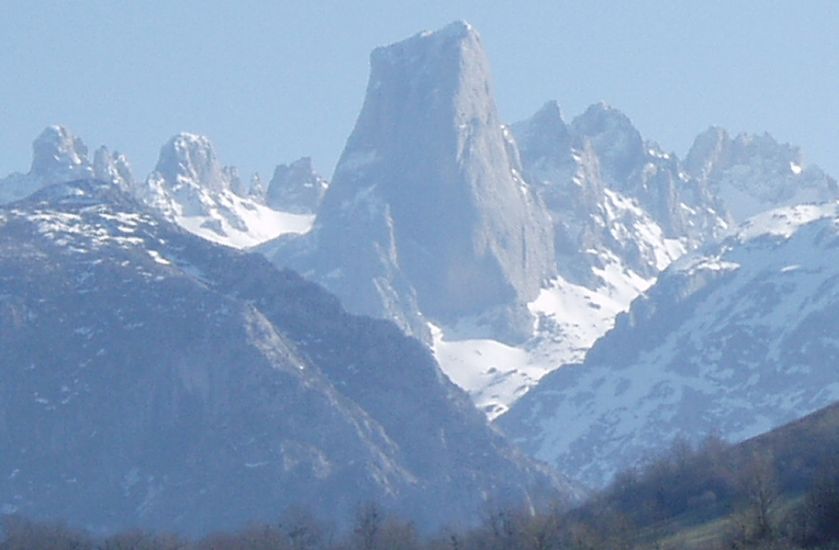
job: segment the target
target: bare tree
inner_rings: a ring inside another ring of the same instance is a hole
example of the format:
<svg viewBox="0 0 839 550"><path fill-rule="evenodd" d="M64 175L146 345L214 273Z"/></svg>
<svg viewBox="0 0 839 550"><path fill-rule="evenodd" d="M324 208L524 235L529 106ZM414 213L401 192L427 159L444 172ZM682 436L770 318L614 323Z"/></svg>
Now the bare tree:
<svg viewBox="0 0 839 550"><path fill-rule="evenodd" d="M18 516L7 516L2 519L2 532L5 536L0 543L0 550L93 550L94 544L92 540L86 533L70 529L60 523L44 523L34 522Z"/></svg>
<svg viewBox="0 0 839 550"><path fill-rule="evenodd" d="M290 509L285 513L280 522L280 528L286 534L291 550L312 550L325 548L331 545L331 532L313 515L307 511L299 509Z"/></svg>
<svg viewBox="0 0 839 550"><path fill-rule="evenodd" d="M743 533L748 538L757 540L769 538L772 534L774 529L773 516L779 495L776 469L772 453L768 452L754 452L745 463L738 473L738 484L741 495L747 506L739 516Z"/></svg>
<svg viewBox="0 0 839 550"><path fill-rule="evenodd" d="M352 547L359 550L375 550L377 545L384 518L380 507L375 503L371 502L361 507L357 512L355 525L353 531L353 543Z"/></svg>

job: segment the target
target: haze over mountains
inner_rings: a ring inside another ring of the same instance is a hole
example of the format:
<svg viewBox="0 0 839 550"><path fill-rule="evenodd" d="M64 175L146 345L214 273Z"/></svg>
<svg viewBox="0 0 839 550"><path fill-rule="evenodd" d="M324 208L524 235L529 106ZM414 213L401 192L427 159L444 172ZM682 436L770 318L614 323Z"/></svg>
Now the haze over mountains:
<svg viewBox="0 0 839 550"><path fill-rule="evenodd" d="M323 182L308 165L308 171L294 171L289 175L284 175L285 165L277 166L277 173L266 189L257 174L245 185L234 166L222 166L211 143L207 137L186 133L175 135L161 148L159 159L154 171L143 181L135 180L126 156L112 153L104 145L97 150L92 161L88 158L88 149L82 140L61 126L50 126L33 142L33 157L30 173L10 175L0 181L0 204L20 199L49 184L91 178L112 183L191 232L212 241L239 248L251 246L285 233L304 233L311 227L313 209L317 207L320 195L310 197L300 196L312 180L322 187ZM302 159L295 165L306 165L307 159ZM271 208L265 204L270 195Z"/></svg>
<svg viewBox="0 0 839 550"><path fill-rule="evenodd" d="M577 488L529 461L491 429L463 392L442 375L428 350L387 322L347 315L333 297L291 272L274 270L263 258L210 244L151 214L113 184L85 180L49 186L26 200L0 208L0 339L4 382L0 402L0 471L4 472L0 503L4 512L56 517L106 530L132 525L199 533L260 519L269 521L289 506L309 507L319 515L344 521L359 504L372 499L415 519L424 527L475 521L486 502L545 504L552 498L576 499Z"/></svg>
<svg viewBox="0 0 839 550"><path fill-rule="evenodd" d="M732 137L717 127L700 134L684 161L639 134L625 113L599 102L567 123L555 101L548 102L527 120L505 126L495 107L489 63L477 30L462 21L373 51L367 95L331 182L316 173L309 158L278 166L268 184L222 164L208 138L183 132L163 144L155 171L137 181L125 156L100 147L91 162L83 142L61 126L49 127L34 141L32 170L0 180L0 334L5 394L0 403L0 467L2 510L57 514L103 528L132 522L199 532L214 521L230 525L269 515L298 498L318 511L333 502L339 515L361 498L382 500L430 526L473 519L481 506L501 500L529 504L581 496L574 484L524 457L486 422L489 417L528 452L570 477L595 486L678 435L699 438L712 429L738 441L839 400L832 327L839 189L835 180L768 135ZM112 515L87 515L78 504L87 498L112 503ZM214 504L221 494L249 492L232 510ZM172 514L185 507L207 510L201 517ZM100 480L90 464L108 465ZM61 456L71 446L82 459ZM179 440L177 457L167 446Z"/></svg>

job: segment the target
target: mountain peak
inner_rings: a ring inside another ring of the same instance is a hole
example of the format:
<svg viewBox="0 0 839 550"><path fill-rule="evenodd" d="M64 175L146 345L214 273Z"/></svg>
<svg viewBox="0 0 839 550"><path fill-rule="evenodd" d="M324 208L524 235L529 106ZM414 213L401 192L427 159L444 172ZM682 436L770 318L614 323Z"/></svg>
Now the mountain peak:
<svg viewBox="0 0 839 550"><path fill-rule="evenodd" d="M771 134L765 132L761 134L752 134L742 133L737 135L732 142L732 152L736 160L744 162L754 155L760 155L774 158L779 162L781 170L786 170L791 162L800 166L803 161L799 147L777 141Z"/></svg>
<svg viewBox="0 0 839 550"><path fill-rule="evenodd" d="M76 137L65 127L58 125L51 125L44 129L33 143L33 157L30 174L51 179L60 179L60 174L72 174L77 177L89 176L90 168L87 156L87 148L81 139Z"/></svg>
<svg viewBox="0 0 839 550"><path fill-rule="evenodd" d="M395 307L414 310L414 296L423 316L442 324L480 317L482 327L512 341L532 333L530 314L523 304L537 297L541 282L554 274L551 235L546 211L521 178L515 145L506 138L493 98L489 62L475 30L469 25L458 21L436 32L422 33L372 52L371 73L364 104L319 211L313 235L304 248L280 250L275 258L280 262L293 261L295 269L314 273L317 279L340 296L354 312L393 318ZM413 312L408 316L427 333L424 319ZM495 319L509 319L510 328L495 330ZM363 253L357 241L365 242Z"/></svg>
<svg viewBox="0 0 839 550"><path fill-rule="evenodd" d="M129 162L125 156L117 151L110 152L106 146L102 146L94 152L93 169L95 178L106 181L112 182L124 190L129 190L132 186L134 181Z"/></svg>
<svg viewBox="0 0 839 550"><path fill-rule="evenodd" d="M266 204L272 208L283 211L298 213L311 213L316 212L329 183L315 171L310 157L303 157L287 165L282 163L276 167L267 189L265 200Z"/></svg>
<svg viewBox="0 0 839 550"><path fill-rule="evenodd" d="M583 114L575 118L572 124L575 133L590 141L601 162L605 173L617 180L625 180L644 160L644 143L639 131L636 129L627 115L604 102L600 102L590 106Z"/></svg>
<svg viewBox="0 0 839 550"><path fill-rule="evenodd" d="M630 132L637 132L629 117L620 110L610 105L604 101L600 101L589 106L583 114L575 118L573 125L581 132L587 134L599 133L611 129L620 129Z"/></svg>
<svg viewBox="0 0 839 550"><path fill-rule="evenodd" d="M548 101L534 114L532 118L549 120L555 122L561 122L565 124L558 102L554 99Z"/></svg>
<svg viewBox="0 0 839 550"><path fill-rule="evenodd" d="M424 31L418 34L419 36L426 37L434 36L442 38L447 38L462 39L474 36L478 36L477 32L473 26L464 20L456 20L441 28L435 31Z"/></svg>
<svg viewBox="0 0 839 550"><path fill-rule="evenodd" d="M774 208L805 203L831 201L839 197L839 188L835 180L814 166L805 166L800 149L787 143L780 143L768 133L758 134L741 133L732 139L724 129L711 127L696 138L686 158L685 165L687 172L701 181L718 199L732 221L739 222L759 213Z"/></svg>
<svg viewBox="0 0 839 550"><path fill-rule="evenodd" d="M75 136L65 127L58 125L51 125L44 129L32 143L33 155L30 171L26 174L12 174L0 180L0 205L22 199L51 184L94 178L116 185L125 190L131 185L132 179L127 159L118 153L110 154L105 146L97 150L92 161L88 157L88 149L81 139Z"/></svg>
<svg viewBox="0 0 839 550"><path fill-rule="evenodd" d="M371 55L371 89L375 89L382 72L399 71L407 85L422 82L425 88L438 89L445 87L448 83L463 80L465 74L470 79L487 79L489 70L488 63L478 33L471 25L462 21L456 21L436 31L424 31L404 40L374 49Z"/></svg>
<svg viewBox="0 0 839 550"><path fill-rule="evenodd" d="M725 129L717 126L711 126L696 137L689 151L685 160L685 166L688 172L693 175L699 177L707 176L714 167L722 158L726 154L731 141L729 134Z"/></svg>
<svg viewBox="0 0 839 550"><path fill-rule="evenodd" d="M229 178L217 158L214 147L208 138L204 136L185 132L181 132L173 137L161 148L160 155L155 171L161 175L163 179L173 184L190 181L201 187L205 187L218 191L225 189L229 186Z"/></svg>
<svg viewBox="0 0 839 550"><path fill-rule="evenodd" d="M563 119L559 105L555 100L549 100L538 111L527 120L514 124L512 127L525 165L530 165L538 159L543 163L548 162L557 166L569 161L571 153L571 136L567 125Z"/></svg>

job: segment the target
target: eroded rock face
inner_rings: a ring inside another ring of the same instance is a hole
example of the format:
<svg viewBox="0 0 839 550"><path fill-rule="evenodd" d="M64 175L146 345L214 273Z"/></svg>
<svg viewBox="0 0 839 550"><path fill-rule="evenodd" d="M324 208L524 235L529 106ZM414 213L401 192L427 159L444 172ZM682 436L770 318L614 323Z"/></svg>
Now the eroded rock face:
<svg viewBox="0 0 839 550"><path fill-rule="evenodd" d="M640 135L625 115L610 107L600 104L591 107L570 126L566 125L555 102L549 102L531 118L512 126L520 148L526 177L547 206L553 225L558 271L566 280L596 290L611 283L600 273L610 264L621 264L616 271L639 280L651 280L674 259L699 242L686 233L670 234L665 228L668 224L649 209L644 196L637 193L639 171L648 163L650 172L667 157L653 148L645 151ZM650 183L641 183L641 190Z"/></svg>
<svg viewBox="0 0 839 550"><path fill-rule="evenodd" d="M287 165L281 164L276 167L272 178L264 194L265 203L273 209L301 214L313 214L317 212L329 184L326 180L316 173L313 167L311 158L304 157Z"/></svg>
<svg viewBox="0 0 839 550"><path fill-rule="evenodd" d="M48 184L93 176L93 168L87 157L87 148L81 140L63 126L48 126L33 142L33 157L30 170L27 174L13 174L0 180L0 205L24 198Z"/></svg>
<svg viewBox="0 0 839 550"><path fill-rule="evenodd" d="M393 302L386 297L398 295L404 301L413 301L411 288L420 311L432 320L451 323L468 316L505 315L513 319L527 301L535 297L542 281L554 272L551 235L543 205L522 180L515 152L510 150L493 101L488 63L479 37L472 27L460 21L434 33L423 33L399 43L376 49L371 56L371 74L364 106L342 156L318 216L315 231L304 254L276 253L275 261L297 266L333 290L355 310L351 288L373 297L379 295L379 303ZM386 308L370 304L360 310L386 316ZM364 225L378 227L378 233L365 235ZM370 280L371 269L379 274ZM393 284L399 278L406 284Z"/></svg>
<svg viewBox="0 0 839 550"><path fill-rule="evenodd" d="M740 134L733 138L724 129L712 127L697 137L685 161L686 170L705 185L718 199L728 213L732 221L739 223L752 216L769 209L798 204L823 202L839 198L839 187L834 179L827 175L819 167L805 165L801 152L797 147L779 143L769 134L758 135Z"/></svg>
<svg viewBox="0 0 839 550"><path fill-rule="evenodd" d="M105 531L136 526L197 534L238 527L249 521L272 521L289 505L304 507L329 518L345 521L361 501L376 500L429 528L452 522L477 520L487 501L521 503L574 493L574 488L529 462L488 426L463 393L443 376L427 349L388 322L347 315L333 296L289 271L278 271L259 255L246 254L199 239L153 213L115 185L94 180L52 185L0 212L0 473L0 509L37 518L59 517L77 525Z"/></svg>
<svg viewBox="0 0 839 550"><path fill-rule="evenodd" d="M134 181L129 162L126 157L118 152L110 152L107 147L103 146L95 151L93 165L93 177L99 180L113 183L126 192L133 192L134 185Z"/></svg>
<svg viewBox="0 0 839 550"><path fill-rule="evenodd" d="M188 133L180 133L169 140L161 149L159 159L154 171L149 177L146 183L146 196L141 197L148 203L163 212L179 215L199 215L206 210L207 197L213 192L218 193L230 190L232 183L229 170L220 164L213 146L206 137Z"/></svg>

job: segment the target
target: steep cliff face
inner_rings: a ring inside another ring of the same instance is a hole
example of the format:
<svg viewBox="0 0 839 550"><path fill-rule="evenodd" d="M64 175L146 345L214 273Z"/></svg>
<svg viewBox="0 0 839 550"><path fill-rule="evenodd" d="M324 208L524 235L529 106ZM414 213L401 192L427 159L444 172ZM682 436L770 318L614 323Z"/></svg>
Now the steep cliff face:
<svg viewBox="0 0 839 550"><path fill-rule="evenodd" d="M687 233L667 230L669 215L664 220L648 207L645 187L660 187L659 182L638 181L646 164L647 173L654 172L667 156L650 146L646 150L640 135L625 115L605 105L592 106L570 126L566 125L555 102L549 102L531 118L512 126L521 150L526 176L548 207L553 227L559 273L568 280L595 290L606 282L596 273L611 262L618 262L627 277L649 280L694 242ZM677 175L678 170L666 167Z"/></svg>
<svg viewBox="0 0 839 550"><path fill-rule="evenodd" d="M488 63L479 37L472 27L459 21L437 32L421 34L391 46L376 49L371 56L371 74L365 102L355 128L346 145L305 252L296 256L278 250L274 261L294 265L337 292L354 309L387 316L383 303L394 302L388 296L414 295L419 310L430 320L453 324L465 317L521 318L524 322L508 322L507 338L529 332L530 320L523 305L537 295L541 282L554 272L551 237L544 208L521 178L514 148L511 152L493 101ZM401 276L413 292L392 283ZM372 299L361 305L354 295L359 292ZM388 275L388 271L399 271L398 277Z"/></svg>

